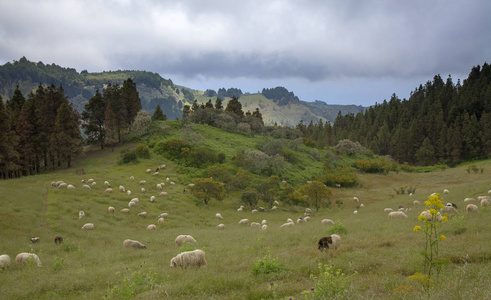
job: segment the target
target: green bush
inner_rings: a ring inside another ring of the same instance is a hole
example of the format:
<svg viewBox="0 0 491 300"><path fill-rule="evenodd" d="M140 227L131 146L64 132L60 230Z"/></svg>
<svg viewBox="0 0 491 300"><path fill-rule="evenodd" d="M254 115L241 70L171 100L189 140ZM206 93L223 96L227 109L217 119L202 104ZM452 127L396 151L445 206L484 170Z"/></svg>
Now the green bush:
<svg viewBox="0 0 491 300"><path fill-rule="evenodd" d="M341 222L337 221L333 226L327 228L326 232L328 233L326 234L347 234L347 230L346 228Z"/></svg>
<svg viewBox="0 0 491 300"><path fill-rule="evenodd" d="M144 145L140 143L136 145L135 149L137 157L147 159L151 158L150 157L150 151L149 146Z"/></svg>
<svg viewBox="0 0 491 300"><path fill-rule="evenodd" d="M351 168L343 166L341 166L331 170L327 170L320 176L319 180L328 186L334 187L337 183L344 187L351 187L357 185L358 181L356 173L351 170Z"/></svg>
<svg viewBox="0 0 491 300"><path fill-rule="evenodd" d="M125 149L122 149L120 154L120 158L118 162L119 164L123 164L134 163L138 162L136 150L131 150L127 148L123 148Z"/></svg>
<svg viewBox="0 0 491 300"><path fill-rule="evenodd" d="M271 258L267 255L265 258L256 262L252 264L252 274L256 276L263 274L279 273L285 271L286 267L282 264L279 262L278 258Z"/></svg>
<svg viewBox="0 0 491 300"><path fill-rule="evenodd" d="M191 147L186 141L179 139L171 139L171 140L160 142L155 145L154 152L161 155L167 156L172 159L178 159L186 156L189 151Z"/></svg>

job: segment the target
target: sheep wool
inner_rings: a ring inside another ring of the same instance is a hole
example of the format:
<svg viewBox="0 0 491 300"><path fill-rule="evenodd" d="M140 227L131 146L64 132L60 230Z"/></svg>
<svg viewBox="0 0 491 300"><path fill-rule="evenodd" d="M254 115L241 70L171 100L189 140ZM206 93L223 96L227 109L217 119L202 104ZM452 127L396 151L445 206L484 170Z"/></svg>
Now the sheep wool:
<svg viewBox="0 0 491 300"><path fill-rule="evenodd" d="M83 225L81 229L84 230L93 230L94 228L94 224L92 223L87 223Z"/></svg>
<svg viewBox="0 0 491 300"><path fill-rule="evenodd" d="M15 261L19 264L24 264L29 262L30 261L31 261L39 267L43 266L42 265L41 262L39 258L36 254L32 253L30 253L22 252L17 255Z"/></svg>
<svg viewBox="0 0 491 300"><path fill-rule="evenodd" d="M250 226L252 227L250 228L261 228L261 224L256 222L252 222Z"/></svg>
<svg viewBox="0 0 491 300"><path fill-rule="evenodd" d="M80 218L78 219L82 219L85 215L84 211L79 211L78 217Z"/></svg>
<svg viewBox="0 0 491 300"><path fill-rule="evenodd" d="M334 222L330 219L323 219L322 221L321 219L321 224L326 225L333 226L334 224Z"/></svg>
<svg viewBox="0 0 491 300"><path fill-rule="evenodd" d="M10 267L11 263L11 259L9 255L5 254L1 255L0 256L0 269L4 269Z"/></svg>
<svg viewBox="0 0 491 300"><path fill-rule="evenodd" d="M123 208L125 209L121 209L120 212L123 213L128 213L131 211L127 208Z"/></svg>
<svg viewBox="0 0 491 300"><path fill-rule="evenodd" d="M239 222L240 225L247 225L249 222L249 220L247 219L241 219Z"/></svg>
<svg viewBox="0 0 491 300"><path fill-rule="evenodd" d="M145 249L147 247L138 241L129 239L125 239L127 240L124 240L123 244L125 248Z"/></svg>
<svg viewBox="0 0 491 300"><path fill-rule="evenodd" d="M147 217L147 212L143 211L145 212L142 212L138 213L138 216L143 217Z"/></svg>
<svg viewBox="0 0 491 300"><path fill-rule="evenodd" d="M225 229L225 225L223 224L219 224L215 227L218 229Z"/></svg>
<svg viewBox="0 0 491 300"><path fill-rule="evenodd" d="M147 230L156 230L157 227L155 226L157 225L151 224L147 226Z"/></svg>
<svg viewBox="0 0 491 300"><path fill-rule="evenodd" d="M178 267L186 269L188 267L199 267L203 266L207 264L205 257L205 253L203 250L197 249L196 250L183 252L172 258L170 262L170 266L171 268Z"/></svg>
<svg viewBox="0 0 491 300"><path fill-rule="evenodd" d="M468 204L466 207L466 212L469 213L473 213L478 211L478 206L473 204Z"/></svg>
<svg viewBox="0 0 491 300"><path fill-rule="evenodd" d="M181 246L185 243L196 243L196 240L190 235L178 235L180 236L176 237L175 242L177 246Z"/></svg>
<svg viewBox="0 0 491 300"><path fill-rule="evenodd" d="M111 206L109 207L108 208L108 212L113 213L115 212L115 208Z"/></svg>
<svg viewBox="0 0 491 300"><path fill-rule="evenodd" d="M215 215L217 219L221 219L219 220L223 219L222 215L220 213L216 213L216 215Z"/></svg>
<svg viewBox="0 0 491 300"><path fill-rule="evenodd" d="M330 248L335 250L339 248L341 240L341 238L340 236L336 234L332 234L332 235L321 238L318 242L318 249L321 251L325 250L323 249L328 249Z"/></svg>
<svg viewBox="0 0 491 300"><path fill-rule="evenodd" d="M388 218L390 219L403 218L408 218L408 217L404 212L400 211L393 211L388 214Z"/></svg>

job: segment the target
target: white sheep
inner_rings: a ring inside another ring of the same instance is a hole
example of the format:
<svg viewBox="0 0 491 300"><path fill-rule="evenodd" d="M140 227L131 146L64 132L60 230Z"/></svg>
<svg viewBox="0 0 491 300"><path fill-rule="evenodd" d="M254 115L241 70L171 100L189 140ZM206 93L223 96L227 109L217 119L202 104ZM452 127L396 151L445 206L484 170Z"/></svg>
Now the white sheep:
<svg viewBox="0 0 491 300"><path fill-rule="evenodd" d="M388 213L395 211L391 208L384 208L384 212L387 213Z"/></svg>
<svg viewBox="0 0 491 300"><path fill-rule="evenodd" d="M39 267L43 266L42 265L41 262L39 258L36 254L32 253L30 253L22 252L17 255L15 261L19 264L24 264L30 261L37 265Z"/></svg>
<svg viewBox="0 0 491 300"><path fill-rule="evenodd" d="M473 213L478 211L478 206L473 204L468 204L466 207L466 212L469 213Z"/></svg>
<svg viewBox="0 0 491 300"><path fill-rule="evenodd" d="M156 198L155 196L151 196L150 198L150 202L154 202Z"/></svg>
<svg viewBox="0 0 491 300"><path fill-rule="evenodd" d="M388 214L388 218L390 219L403 218L408 218L408 217L404 212L400 211L393 211Z"/></svg>
<svg viewBox="0 0 491 300"><path fill-rule="evenodd" d="M82 219L85 215L84 211L79 211L78 216L79 219Z"/></svg>
<svg viewBox="0 0 491 300"><path fill-rule="evenodd" d="M253 222L250 224L251 228L259 228L257 229L261 228L261 224L256 222Z"/></svg>
<svg viewBox="0 0 491 300"><path fill-rule="evenodd" d="M445 194L449 194L449 190L448 189L444 189L443 192Z"/></svg>
<svg viewBox="0 0 491 300"><path fill-rule="evenodd" d="M267 220L262 220L261 224L263 225L267 224Z"/></svg>
<svg viewBox="0 0 491 300"><path fill-rule="evenodd" d="M124 208L119 211L122 213L128 213L131 211L127 208Z"/></svg>
<svg viewBox="0 0 491 300"><path fill-rule="evenodd" d="M175 186L176 184L175 183L171 181L170 184L170 185Z"/></svg>
<svg viewBox="0 0 491 300"><path fill-rule="evenodd" d="M221 214L220 213L216 213L215 217L218 219L222 220L223 218Z"/></svg>
<svg viewBox="0 0 491 300"><path fill-rule="evenodd" d="M247 219L241 219L239 222L240 225L247 225L249 222L249 220Z"/></svg>
<svg viewBox="0 0 491 300"><path fill-rule="evenodd" d="M84 230L93 230L94 228L94 224L92 223L87 223L83 225L81 229Z"/></svg>
<svg viewBox="0 0 491 300"><path fill-rule="evenodd" d="M359 211L355 210L354 209L353 214L357 215L355 214L358 214L358 212Z"/></svg>
<svg viewBox="0 0 491 300"><path fill-rule="evenodd" d="M303 218L301 217L299 217L296 222L298 223L296 224L302 224L303 222Z"/></svg>
<svg viewBox="0 0 491 300"><path fill-rule="evenodd" d="M161 213L159 217L166 219L168 218L168 213Z"/></svg>
<svg viewBox="0 0 491 300"><path fill-rule="evenodd" d="M126 192L128 196L132 194L131 190L127 190Z"/></svg>
<svg viewBox="0 0 491 300"><path fill-rule="evenodd" d="M141 185L142 185L146 184L146 180L142 180L138 183Z"/></svg>
<svg viewBox="0 0 491 300"><path fill-rule="evenodd" d="M146 218L147 216L147 212L144 211L137 214L139 215L137 216L144 217Z"/></svg>
<svg viewBox="0 0 491 300"><path fill-rule="evenodd" d="M72 184L68 184L70 185L67 185L67 189L72 190L76 189L75 188Z"/></svg>
<svg viewBox="0 0 491 300"><path fill-rule="evenodd" d="M135 179L134 176L130 176L130 180L134 180Z"/></svg>
<svg viewBox="0 0 491 300"><path fill-rule="evenodd" d="M113 213L115 212L115 208L111 206L108 207L108 212Z"/></svg>
<svg viewBox="0 0 491 300"><path fill-rule="evenodd" d="M30 239L32 243L36 243L40 241L40 238L38 237L33 237L35 236L31 237Z"/></svg>
<svg viewBox="0 0 491 300"><path fill-rule="evenodd" d="M90 178L92 179L88 179L87 183L90 184L92 184L94 181L94 179Z"/></svg>
<svg viewBox="0 0 491 300"><path fill-rule="evenodd" d="M10 267L11 263L11 259L9 255L5 254L1 255L0 256L0 269L5 269Z"/></svg>
<svg viewBox="0 0 491 300"><path fill-rule="evenodd" d="M163 188L161 184L159 183L157 184L156 185L157 189L162 190Z"/></svg>
<svg viewBox="0 0 491 300"><path fill-rule="evenodd" d="M307 222L309 222L311 218L309 217L311 216L306 216L305 218L304 216L304 221Z"/></svg>
<svg viewBox="0 0 491 300"><path fill-rule="evenodd" d="M184 269L188 267L199 267L203 266L207 264L205 257L205 253L203 250L197 249L196 250L183 252L174 257L170 260L170 267L172 268L177 267L184 268Z"/></svg>
<svg viewBox="0 0 491 300"><path fill-rule="evenodd" d="M359 202L359 198L357 197L353 197L353 199L355 202Z"/></svg>
<svg viewBox="0 0 491 300"><path fill-rule="evenodd" d="M290 218L288 218L287 221L287 223L294 223L292 219Z"/></svg>
<svg viewBox="0 0 491 300"><path fill-rule="evenodd" d="M428 209L424 211L419 214L424 216L423 217L428 221L434 221L436 218L436 221L441 221L442 217L439 211L435 216L433 216Z"/></svg>
<svg viewBox="0 0 491 300"><path fill-rule="evenodd" d="M128 206L129 208L137 206L137 202L131 201L128 203Z"/></svg>
<svg viewBox="0 0 491 300"><path fill-rule="evenodd" d="M150 169L146 169L146 173L151 173L153 171Z"/></svg>
<svg viewBox="0 0 491 300"><path fill-rule="evenodd" d="M155 226L157 225L151 224L149 225L148 225L146 229L149 230L156 230L157 227Z"/></svg>
<svg viewBox="0 0 491 300"><path fill-rule="evenodd" d="M89 189L90 191L91 187L89 185L85 184L81 187L84 189Z"/></svg>
<svg viewBox="0 0 491 300"><path fill-rule="evenodd" d="M273 205L279 206L280 204L276 199L273 203Z"/></svg>
<svg viewBox="0 0 491 300"><path fill-rule="evenodd" d="M282 228L293 226L296 225L292 222L288 222L283 224L279 227Z"/></svg>
<svg viewBox="0 0 491 300"><path fill-rule="evenodd" d="M467 202L475 201L477 199L473 198L465 198L464 200L465 204Z"/></svg>
<svg viewBox="0 0 491 300"><path fill-rule="evenodd" d="M480 203L482 207L491 206L491 200L488 196L488 198L482 198Z"/></svg>
<svg viewBox="0 0 491 300"><path fill-rule="evenodd" d="M258 210L257 209L253 209L251 212L254 214L258 212Z"/></svg>
<svg viewBox="0 0 491 300"><path fill-rule="evenodd" d="M440 209L440 213L443 214L456 214L458 213L457 209L450 205L450 206L447 205L445 206L444 207Z"/></svg>
<svg viewBox="0 0 491 300"><path fill-rule="evenodd" d="M305 211L305 213L311 214L312 212L313 211L309 208L306 208Z"/></svg>
<svg viewBox="0 0 491 300"><path fill-rule="evenodd" d="M330 219L322 219L321 222L321 224L326 225L332 226L335 225L333 221Z"/></svg>
<svg viewBox="0 0 491 300"><path fill-rule="evenodd" d="M105 186L110 187L110 183L108 181L104 181L104 185L107 185Z"/></svg>
<svg viewBox="0 0 491 300"><path fill-rule="evenodd" d="M125 248L130 248L143 249L147 249L145 248L147 247L138 241L129 239L125 239L127 240L124 240L123 244Z"/></svg>
<svg viewBox="0 0 491 300"><path fill-rule="evenodd" d="M420 205L420 201L416 200L414 200L413 203L414 206L419 206Z"/></svg>
<svg viewBox="0 0 491 300"><path fill-rule="evenodd" d="M164 222L164 218L162 217L161 217L158 219L158 223L163 223Z"/></svg>
<svg viewBox="0 0 491 300"><path fill-rule="evenodd" d="M262 230L266 230L268 227L268 225L267 224L263 224L261 228Z"/></svg>
<svg viewBox="0 0 491 300"><path fill-rule="evenodd" d="M175 242L177 246L181 246L185 243L196 243L196 240L190 235L180 235L176 237Z"/></svg>
<svg viewBox="0 0 491 300"><path fill-rule="evenodd" d="M166 196L169 194L166 192L162 192L158 195L161 196Z"/></svg>
<svg viewBox="0 0 491 300"><path fill-rule="evenodd" d="M91 183L91 185L92 187L96 186L97 183L95 181Z"/></svg>
<svg viewBox="0 0 491 300"><path fill-rule="evenodd" d="M106 188L105 191L107 193L112 193L113 191L113 189L111 188Z"/></svg>
<svg viewBox="0 0 491 300"><path fill-rule="evenodd" d="M169 182L170 180L170 178L168 176L166 179L166 182Z"/></svg>
<svg viewBox="0 0 491 300"><path fill-rule="evenodd" d="M215 227L218 229L225 229L225 225L223 224L219 224Z"/></svg>
<svg viewBox="0 0 491 300"><path fill-rule="evenodd" d="M124 186L120 185L119 188L119 189L121 192L125 192L126 191Z"/></svg>
<svg viewBox="0 0 491 300"><path fill-rule="evenodd" d="M141 192L144 193L146 192L146 189L145 188L141 188Z"/></svg>
<svg viewBox="0 0 491 300"><path fill-rule="evenodd" d="M159 172L155 172L151 175L154 176L158 176L159 174Z"/></svg>
<svg viewBox="0 0 491 300"><path fill-rule="evenodd" d="M271 209L271 211L277 211L277 206L273 206Z"/></svg>

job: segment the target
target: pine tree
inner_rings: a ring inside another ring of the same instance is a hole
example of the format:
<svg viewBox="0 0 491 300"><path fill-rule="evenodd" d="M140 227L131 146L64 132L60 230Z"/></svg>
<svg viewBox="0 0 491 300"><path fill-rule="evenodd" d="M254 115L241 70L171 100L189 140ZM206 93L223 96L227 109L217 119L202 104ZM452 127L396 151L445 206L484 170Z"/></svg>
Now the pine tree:
<svg viewBox="0 0 491 300"><path fill-rule="evenodd" d="M103 143L111 145L111 151L114 151L114 146L117 141L118 143L118 122L117 117L112 107L112 103L108 102L106 106L105 112L104 123L105 133L106 131L105 138L105 142Z"/></svg>
<svg viewBox="0 0 491 300"><path fill-rule="evenodd" d="M228 103L225 109L225 111L230 112L234 114L240 118L244 117L244 113L242 109L242 105L238 99L234 96L233 96L231 100Z"/></svg>
<svg viewBox="0 0 491 300"><path fill-rule="evenodd" d="M152 121L160 120L165 121L167 118L167 116L165 115L159 105L158 104L152 116Z"/></svg>
<svg viewBox="0 0 491 300"><path fill-rule="evenodd" d="M142 108L141 101L136 87L136 83L133 82L129 77L128 79L124 81L121 91L121 96L123 100L123 104L126 110L125 122L128 126L132 124L135 118L138 113Z"/></svg>
<svg viewBox="0 0 491 300"><path fill-rule="evenodd" d="M18 140L15 132L11 130L7 108L5 107L1 95L0 98L0 178L6 179L7 178L11 178L13 173L17 169L16 162L16 158L18 154L15 149Z"/></svg>
<svg viewBox="0 0 491 300"><path fill-rule="evenodd" d="M82 148L81 143L82 139L78 125L78 119L76 111L74 111L71 105L67 101L62 104L58 110L54 129L51 140L53 140L54 146L59 156L59 166L61 162L67 162L67 167L71 167L72 159L81 153Z"/></svg>
<svg viewBox="0 0 491 300"><path fill-rule="evenodd" d="M217 96L215 103L215 109L217 110L221 110L223 109L223 105L222 100L218 97Z"/></svg>
<svg viewBox="0 0 491 300"><path fill-rule="evenodd" d="M85 122L82 126L87 137L88 143L99 143L101 148L104 149L105 133L104 124L105 114L105 110L106 106L103 98L97 89L95 96L89 99L89 102L85 105L85 109L82 113L82 118Z"/></svg>
<svg viewBox="0 0 491 300"><path fill-rule="evenodd" d="M16 88L14 91L13 95L11 99L7 101L7 107L9 110L9 114L10 120L9 122L12 130L15 130L16 124L22 108L26 100L25 99L21 91L20 90L18 84Z"/></svg>
<svg viewBox="0 0 491 300"><path fill-rule="evenodd" d="M29 101L24 103L17 119L16 130L17 135L19 139L19 142L17 146L17 151L19 154L19 159L17 163L20 166L23 176L32 175L35 168L36 149L35 142L36 134L35 125L33 124L34 118L34 101Z"/></svg>

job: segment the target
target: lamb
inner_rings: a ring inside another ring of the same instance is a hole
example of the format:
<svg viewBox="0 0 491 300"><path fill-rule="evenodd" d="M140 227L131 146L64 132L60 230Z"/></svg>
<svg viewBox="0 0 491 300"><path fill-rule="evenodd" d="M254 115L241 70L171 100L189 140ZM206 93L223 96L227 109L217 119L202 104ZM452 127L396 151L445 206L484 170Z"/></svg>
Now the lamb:
<svg viewBox="0 0 491 300"><path fill-rule="evenodd" d="M91 185L93 188L97 183L96 182L92 182Z"/></svg>
<svg viewBox="0 0 491 300"><path fill-rule="evenodd" d="M436 218L436 221L441 221L442 218L440 212L438 212L436 216L434 216L428 211L430 210L426 210L420 213L422 214L419 215L423 215L426 220L429 221L434 221Z"/></svg>
<svg viewBox="0 0 491 300"><path fill-rule="evenodd" d="M134 176L130 176L130 180L134 180L135 179Z"/></svg>
<svg viewBox="0 0 491 300"><path fill-rule="evenodd" d="M190 235L178 235L180 236L176 237L175 242L177 246L181 246L185 243L196 243L196 240Z"/></svg>
<svg viewBox="0 0 491 300"><path fill-rule="evenodd" d="M30 261L37 265L39 267L43 266L42 265L41 262L39 258L36 254L32 253L30 253L22 252L17 255L15 261L19 264L24 264Z"/></svg>
<svg viewBox="0 0 491 300"><path fill-rule="evenodd" d="M205 257L205 253L203 250L197 249L196 250L183 252L172 258L170 262L170 266L171 268L178 267L186 269L188 267L198 267L198 268L207 264Z"/></svg>
<svg viewBox="0 0 491 300"><path fill-rule="evenodd" d="M40 241L40 238L38 237L31 237L30 240L32 243L36 243Z"/></svg>
<svg viewBox="0 0 491 300"><path fill-rule="evenodd" d="M91 180L90 178L87 182L88 184L92 184L94 181L95 180L91 178Z"/></svg>
<svg viewBox="0 0 491 300"><path fill-rule="evenodd" d="M218 229L225 229L225 225L223 224L219 224L215 227Z"/></svg>
<svg viewBox="0 0 491 300"><path fill-rule="evenodd" d="M131 201L128 203L128 207L131 207L129 208L137 206L137 202Z"/></svg>
<svg viewBox="0 0 491 300"><path fill-rule="evenodd" d="M244 206L240 206L237 210L238 211L243 211L245 207Z"/></svg>
<svg viewBox="0 0 491 300"><path fill-rule="evenodd" d="M297 224L302 224L303 222L303 218L301 217L300 216L297 220Z"/></svg>
<svg viewBox="0 0 491 300"><path fill-rule="evenodd" d="M216 213L216 215L215 215L217 219L218 219L222 220L223 218L221 214L220 213Z"/></svg>
<svg viewBox="0 0 491 300"><path fill-rule="evenodd" d="M321 251L325 250L323 249L328 249L330 248L335 249L335 250L339 248L341 240L341 238L340 236L336 234L332 234L332 235L321 238L318 242L318 249Z"/></svg>
<svg viewBox="0 0 491 300"><path fill-rule="evenodd" d="M94 224L92 223L87 223L83 225L81 229L84 230L93 230L94 228Z"/></svg>
<svg viewBox="0 0 491 300"><path fill-rule="evenodd" d="M127 190L126 192L128 196L132 194L131 190Z"/></svg>
<svg viewBox="0 0 491 300"><path fill-rule="evenodd" d="M332 226L335 225L333 221L330 219L323 219L322 221L321 219L321 224L326 225Z"/></svg>
<svg viewBox="0 0 491 300"><path fill-rule="evenodd" d="M277 206L276 205L272 207L271 210L272 211L277 211Z"/></svg>
<svg viewBox="0 0 491 300"><path fill-rule="evenodd" d="M141 192L144 193L146 192L145 188L141 188Z"/></svg>
<svg viewBox="0 0 491 300"><path fill-rule="evenodd" d="M84 211L79 211L78 217L80 218L78 219L82 219L85 215Z"/></svg>
<svg viewBox="0 0 491 300"><path fill-rule="evenodd" d="M361 204L360 205L361 208L365 206L364 205L363 203Z"/></svg>
<svg viewBox="0 0 491 300"><path fill-rule="evenodd" d="M478 211L478 206L473 204L468 204L466 207L466 212L469 213L473 213Z"/></svg>
<svg viewBox="0 0 491 300"><path fill-rule="evenodd" d="M61 244L63 242L63 238L62 237L58 235L59 236L56 236L54 240L55 244Z"/></svg>
<svg viewBox="0 0 491 300"><path fill-rule="evenodd" d="M147 216L147 212L143 211L145 212L141 212L137 214L139 215L137 216L144 217L146 218Z"/></svg>
<svg viewBox="0 0 491 300"><path fill-rule="evenodd" d="M261 224L256 222L252 222L250 226L253 228L261 228Z"/></svg>
<svg viewBox="0 0 491 300"><path fill-rule="evenodd" d="M176 184L175 183L171 181L170 184L170 185L175 186Z"/></svg>
<svg viewBox="0 0 491 300"><path fill-rule="evenodd" d="M240 225L247 225L249 222L249 220L247 219L241 219L239 222Z"/></svg>
<svg viewBox="0 0 491 300"><path fill-rule="evenodd" d="M127 240L124 240L123 244L125 248L145 249L147 247L138 241L129 239L125 239Z"/></svg>
<svg viewBox="0 0 491 300"><path fill-rule="evenodd" d="M305 218L304 216L304 221L307 222L309 222L311 218L309 217L311 216L306 216Z"/></svg>
<svg viewBox="0 0 491 300"><path fill-rule="evenodd" d="M404 212L400 211L393 211L388 214L388 218L390 219L403 218L408 218L408 217Z"/></svg>
<svg viewBox="0 0 491 300"><path fill-rule="evenodd" d="M155 226L157 225L151 224L147 226L146 230L156 230L157 227Z"/></svg>
<svg viewBox="0 0 491 300"><path fill-rule="evenodd" d="M10 267L11 263L11 259L9 255L5 254L1 255L0 256L0 269L5 269Z"/></svg>
<svg viewBox="0 0 491 300"><path fill-rule="evenodd" d="M354 209L353 214L357 215L355 214L358 214L358 212L359 211L355 210Z"/></svg>
<svg viewBox="0 0 491 300"><path fill-rule="evenodd" d="M258 210L256 209L254 209L251 211L253 214L258 212Z"/></svg>
<svg viewBox="0 0 491 300"><path fill-rule="evenodd" d="M156 185L157 189L162 190L162 188L163 188L161 184L160 183Z"/></svg>
<svg viewBox="0 0 491 300"><path fill-rule="evenodd" d="M263 225L267 224L267 220L262 220L261 224Z"/></svg>
<svg viewBox="0 0 491 300"><path fill-rule="evenodd" d="M148 174L152 172L152 170L151 169L147 169L146 172L147 174L148 172Z"/></svg>
<svg viewBox="0 0 491 300"><path fill-rule="evenodd" d="M113 213L115 212L115 208L111 206L108 207L108 212Z"/></svg>

